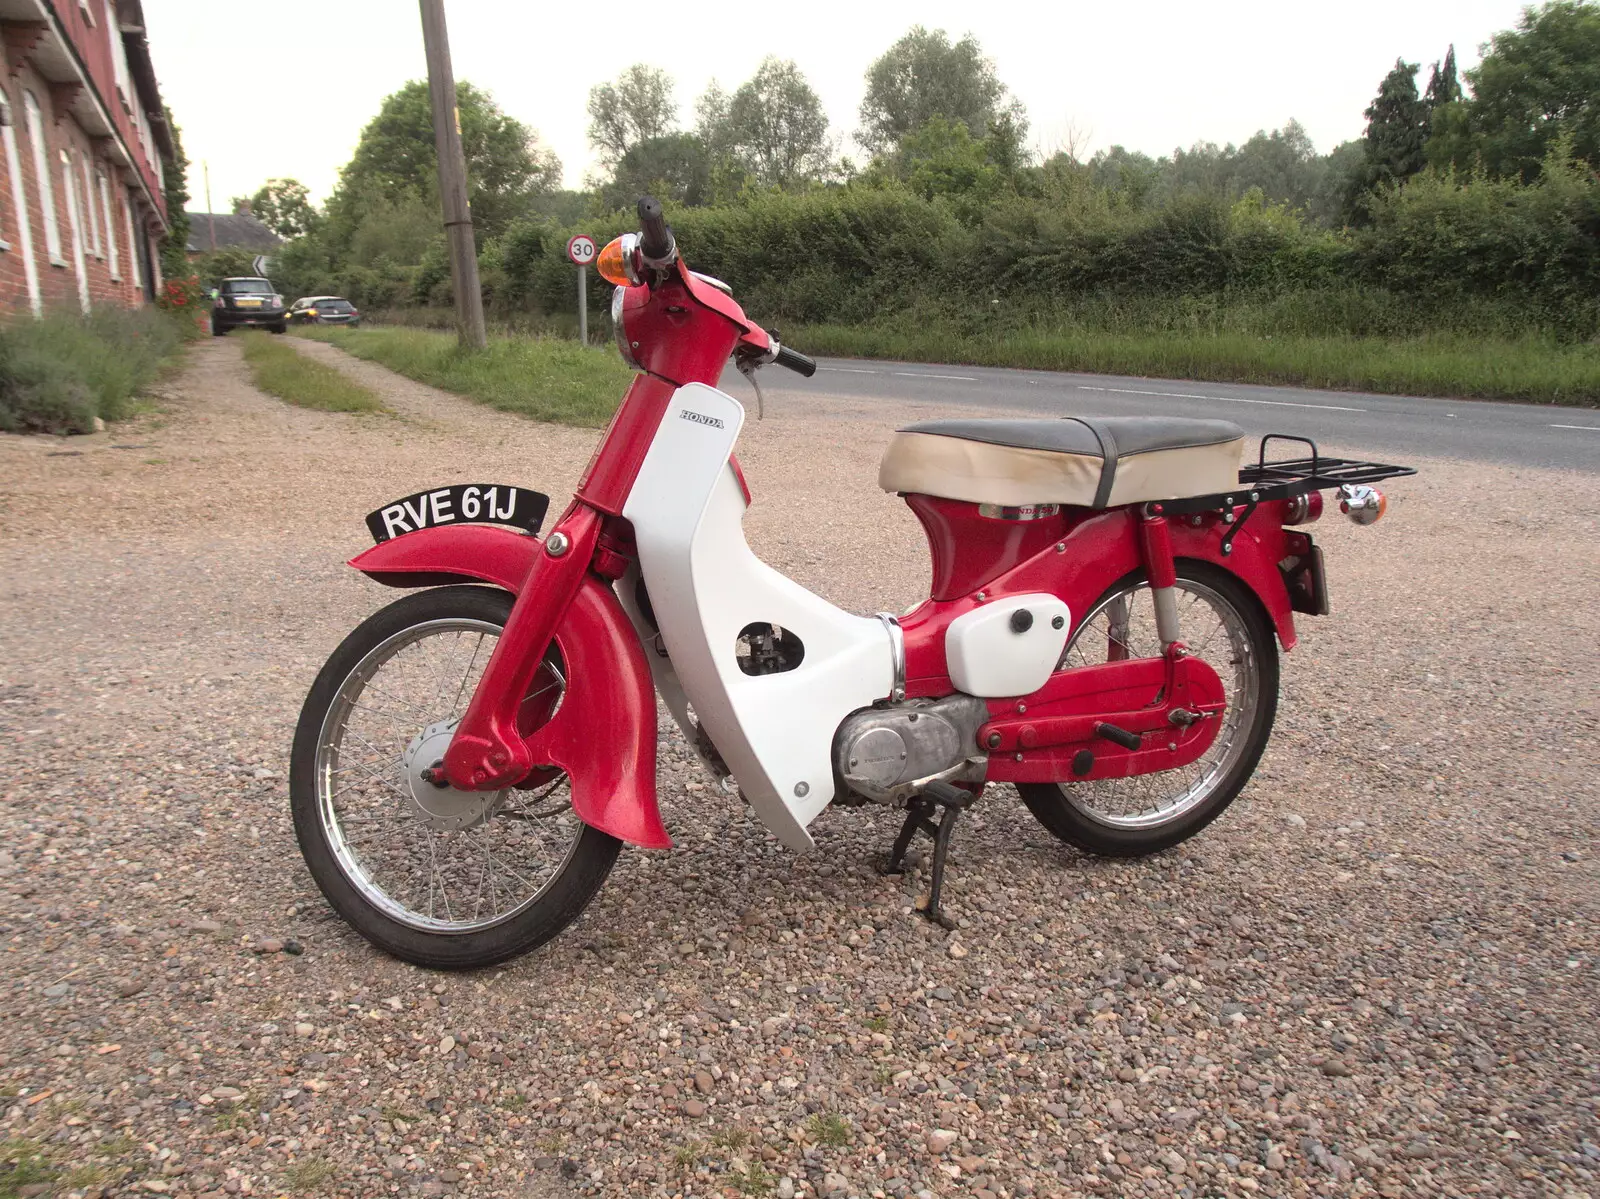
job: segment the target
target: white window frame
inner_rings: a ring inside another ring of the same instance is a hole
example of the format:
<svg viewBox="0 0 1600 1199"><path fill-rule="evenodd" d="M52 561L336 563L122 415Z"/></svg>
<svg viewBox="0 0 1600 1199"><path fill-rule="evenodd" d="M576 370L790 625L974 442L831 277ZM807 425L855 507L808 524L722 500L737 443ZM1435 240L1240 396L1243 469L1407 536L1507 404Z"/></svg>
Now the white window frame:
<svg viewBox="0 0 1600 1199"><path fill-rule="evenodd" d="M76 274L81 308L86 315L92 310L84 251L84 240L74 178L74 166L70 152L62 149L60 156L63 182L68 211L69 223L72 240L73 262Z"/></svg>
<svg viewBox="0 0 1600 1199"><path fill-rule="evenodd" d="M83 214L87 223L86 246L96 258L104 259L104 248L101 238L96 196L92 183L92 174L90 156L84 155L81 160L84 188Z"/></svg>
<svg viewBox="0 0 1600 1199"><path fill-rule="evenodd" d="M104 171L97 171L97 179L102 217L104 226L105 242L109 257L109 272L111 280L121 282L119 250L113 219L114 210L108 180Z"/></svg>
<svg viewBox="0 0 1600 1199"><path fill-rule="evenodd" d="M56 208L53 181L43 117L36 98L30 90L23 93L25 112L39 190L47 255L52 266L66 268L69 262L64 258L59 223L59 216Z"/></svg>
<svg viewBox="0 0 1600 1199"><path fill-rule="evenodd" d="M139 251L134 220L134 206L126 191L123 197L125 219L132 279L135 288L142 289L144 285Z"/></svg>
<svg viewBox="0 0 1600 1199"><path fill-rule="evenodd" d="M14 126L11 116L11 106L4 94L0 92L0 110L4 117L0 130L0 141L3 145L7 160L13 209L16 214L16 235L23 262L24 273L32 312L35 317L43 316L42 296L32 240L31 223Z"/></svg>
<svg viewBox="0 0 1600 1199"><path fill-rule="evenodd" d="M126 49L120 30L118 21L113 13L106 26L114 70L114 74L119 101L130 117L135 116L135 110L132 100L133 90L126 55Z"/></svg>

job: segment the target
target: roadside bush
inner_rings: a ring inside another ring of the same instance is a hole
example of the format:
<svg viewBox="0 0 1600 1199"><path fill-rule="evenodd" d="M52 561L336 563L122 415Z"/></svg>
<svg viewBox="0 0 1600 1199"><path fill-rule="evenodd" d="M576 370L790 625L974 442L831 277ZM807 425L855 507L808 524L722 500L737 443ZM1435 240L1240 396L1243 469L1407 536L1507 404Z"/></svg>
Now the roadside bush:
<svg viewBox="0 0 1600 1199"><path fill-rule="evenodd" d="M1600 182L1592 171L1554 159L1535 184L1427 174L1374 200L1372 224L1361 230L1329 230L1310 223L1304 213L1250 191L1238 200L1191 190L1159 206L1130 204L1115 191L1082 186L1043 196L1005 193L975 212L890 182L783 193L747 193L734 203L668 212L690 265L727 281L755 320L916 327L929 315L967 330L1014 329L1059 321L1086 329L1102 318L1116 328L1224 330L1271 335L1415 336L1444 331L1499 337L1541 336L1579 342L1600 333ZM571 234L584 231L602 243L637 224L631 211L566 226L542 217L517 222L481 255L495 315L570 313L576 289L564 249ZM590 290L591 323L606 312L610 289L598 281Z"/></svg>
<svg viewBox="0 0 1600 1199"><path fill-rule="evenodd" d="M0 328L0 432L80 433L92 431L97 417L110 422L131 415L137 396L159 373L186 340L198 335L191 315L170 315L154 308L127 309L108 305L85 316L54 313L39 321L23 316Z"/></svg>

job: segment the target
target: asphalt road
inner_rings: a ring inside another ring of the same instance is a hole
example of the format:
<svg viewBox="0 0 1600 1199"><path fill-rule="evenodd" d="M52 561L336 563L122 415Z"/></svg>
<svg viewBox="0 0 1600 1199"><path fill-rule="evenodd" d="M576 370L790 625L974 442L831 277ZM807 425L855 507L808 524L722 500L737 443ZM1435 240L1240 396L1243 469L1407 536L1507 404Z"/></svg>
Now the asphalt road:
<svg viewBox="0 0 1600 1199"><path fill-rule="evenodd" d="M1334 447L1357 450L1401 463L1410 455L1600 472L1600 410L1255 386L991 368L825 359L810 381L778 368L762 372L763 389L786 395L822 394L866 400L918 401L1002 413L1133 415L1175 414L1232 420L1254 437L1269 432L1295 433ZM730 369L722 386L736 396L749 396L749 385Z"/></svg>

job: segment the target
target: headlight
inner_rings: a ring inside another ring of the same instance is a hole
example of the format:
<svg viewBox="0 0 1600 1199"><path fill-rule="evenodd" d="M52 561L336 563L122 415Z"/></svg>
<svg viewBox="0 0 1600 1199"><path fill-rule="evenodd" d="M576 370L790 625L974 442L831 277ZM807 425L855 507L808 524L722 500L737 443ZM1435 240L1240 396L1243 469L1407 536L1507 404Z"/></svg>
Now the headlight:
<svg viewBox="0 0 1600 1199"><path fill-rule="evenodd" d="M274 307L284 307L284 298L280 295L274 294L271 298Z"/></svg>
<svg viewBox="0 0 1600 1199"><path fill-rule="evenodd" d="M625 327L624 304L627 287L617 286L614 290L611 305L611 318L613 322L615 340L620 354L624 362L633 369L642 369L633 355Z"/></svg>

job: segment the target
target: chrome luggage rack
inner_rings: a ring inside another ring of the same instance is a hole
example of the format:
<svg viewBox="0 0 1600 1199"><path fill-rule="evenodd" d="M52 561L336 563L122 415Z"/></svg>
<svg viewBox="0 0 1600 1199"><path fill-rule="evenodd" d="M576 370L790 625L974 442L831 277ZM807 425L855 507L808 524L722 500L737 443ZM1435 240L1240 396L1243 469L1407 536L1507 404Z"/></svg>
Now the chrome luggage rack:
<svg viewBox="0 0 1600 1199"><path fill-rule="evenodd" d="M1415 468L1322 456L1312 439L1292 435L1270 434L1261 438L1257 463L1239 469L1239 492L1190 497L1162 502L1162 509L1168 514L1179 515L1234 508L1243 504L1252 509L1259 503L1350 485L1368 484L1385 479L1417 474ZM1273 441L1298 443L1310 448L1310 456L1269 461L1266 457L1268 443Z"/></svg>

